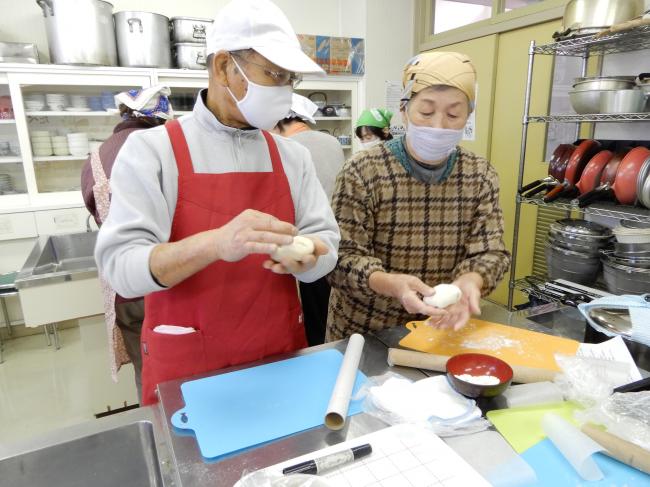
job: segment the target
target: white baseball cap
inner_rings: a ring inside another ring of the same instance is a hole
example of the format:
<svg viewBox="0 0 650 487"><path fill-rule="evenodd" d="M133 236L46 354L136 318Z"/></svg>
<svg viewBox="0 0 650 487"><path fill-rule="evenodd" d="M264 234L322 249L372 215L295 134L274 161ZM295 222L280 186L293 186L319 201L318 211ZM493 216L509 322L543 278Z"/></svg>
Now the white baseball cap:
<svg viewBox="0 0 650 487"><path fill-rule="evenodd" d="M309 99L303 96L293 93L292 96L292 103L290 112L286 118L298 117L315 125L314 115L318 109L318 106Z"/></svg>
<svg viewBox="0 0 650 487"><path fill-rule="evenodd" d="M268 0L232 0L219 11L207 34L207 46L206 55L212 54L222 50L232 51L252 48L271 62L288 71L299 73L325 74L323 70L301 50L300 43L286 16L275 4Z"/></svg>

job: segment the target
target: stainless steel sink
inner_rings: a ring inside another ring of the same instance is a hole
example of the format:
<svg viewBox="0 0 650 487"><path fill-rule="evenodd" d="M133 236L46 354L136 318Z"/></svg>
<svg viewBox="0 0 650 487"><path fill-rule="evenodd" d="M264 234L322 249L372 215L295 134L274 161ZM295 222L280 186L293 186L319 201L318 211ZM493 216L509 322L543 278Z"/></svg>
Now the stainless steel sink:
<svg viewBox="0 0 650 487"><path fill-rule="evenodd" d="M23 267L16 278L16 285L19 289L57 281L63 281L97 276L97 269L93 254L98 232L85 232L72 234L47 236L40 237L35 244Z"/></svg>
<svg viewBox="0 0 650 487"><path fill-rule="evenodd" d="M91 486L95 487L134 486L142 487L151 486L163 486L163 480L156 448L153 426L150 421L139 421L123 426L55 445L0 460L0 484L15 487L30 487L51 486L82 487Z"/></svg>

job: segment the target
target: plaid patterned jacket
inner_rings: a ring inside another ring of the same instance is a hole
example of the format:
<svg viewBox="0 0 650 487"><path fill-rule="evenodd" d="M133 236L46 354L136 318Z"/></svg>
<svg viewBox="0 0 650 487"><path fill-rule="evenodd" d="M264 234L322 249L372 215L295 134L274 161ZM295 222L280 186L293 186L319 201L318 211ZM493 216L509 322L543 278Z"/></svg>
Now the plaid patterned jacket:
<svg viewBox="0 0 650 487"><path fill-rule="evenodd" d="M369 275L376 271L414 275L430 286L451 282L462 273L477 272L484 278L483 296L489 294L504 275L509 265L510 255L503 242L503 215L498 203L498 176L488 161L460 147L455 165L447 180L438 184L424 184L409 175L397 159L384 145L356 155L346 162L337 178L332 205L341 233L338 265L328 278L332 288L328 317L328 340L341 339L355 332L362 333L401 325L418 317L407 314L398 301L378 295L368 287Z"/></svg>

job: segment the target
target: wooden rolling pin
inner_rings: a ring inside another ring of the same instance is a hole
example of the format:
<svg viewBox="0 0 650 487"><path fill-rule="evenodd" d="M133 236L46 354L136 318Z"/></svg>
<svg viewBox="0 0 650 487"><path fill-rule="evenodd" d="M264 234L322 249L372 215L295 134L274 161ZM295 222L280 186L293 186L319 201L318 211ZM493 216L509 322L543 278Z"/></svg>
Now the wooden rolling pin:
<svg viewBox="0 0 650 487"><path fill-rule="evenodd" d="M442 372L446 372L446 364L450 357L446 356L393 348L389 348L387 361L390 366L403 366ZM544 369L516 366L511 366L513 370L513 382L518 383L532 383L537 382L552 381L558 372Z"/></svg>
<svg viewBox="0 0 650 487"><path fill-rule="evenodd" d="M650 475L650 452L633 443L627 441L592 424L584 424L581 429L584 433L606 449L605 453L617 460Z"/></svg>

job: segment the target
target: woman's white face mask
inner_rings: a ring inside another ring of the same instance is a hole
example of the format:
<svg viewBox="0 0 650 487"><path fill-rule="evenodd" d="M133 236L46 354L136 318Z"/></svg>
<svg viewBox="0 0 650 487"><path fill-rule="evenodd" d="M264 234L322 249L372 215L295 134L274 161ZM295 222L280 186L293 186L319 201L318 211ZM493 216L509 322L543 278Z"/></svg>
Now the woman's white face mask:
<svg viewBox="0 0 650 487"><path fill-rule="evenodd" d="M363 150L367 150L378 145L382 143L382 140L377 137L369 141L367 141L361 142L361 147L362 145Z"/></svg>
<svg viewBox="0 0 650 487"><path fill-rule="evenodd" d="M406 117L408 124L406 132L406 139L408 148L414 152L413 156L421 162L438 162L444 160L453 152L463 136L464 129L445 129L415 125L410 121L406 111Z"/></svg>
<svg viewBox="0 0 650 487"><path fill-rule="evenodd" d="M228 91L235 102L242 115L251 126L264 130L269 130L275 127L278 121L286 117L291 108L293 88L289 85L283 86L265 86L254 83L250 80L237 62L233 56L233 60L241 73L248 83L247 91L244 97L239 101L228 87Z"/></svg>

